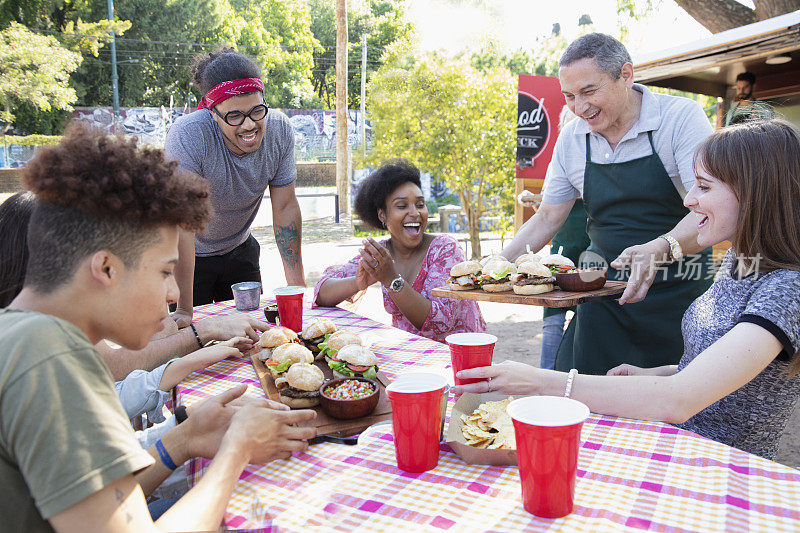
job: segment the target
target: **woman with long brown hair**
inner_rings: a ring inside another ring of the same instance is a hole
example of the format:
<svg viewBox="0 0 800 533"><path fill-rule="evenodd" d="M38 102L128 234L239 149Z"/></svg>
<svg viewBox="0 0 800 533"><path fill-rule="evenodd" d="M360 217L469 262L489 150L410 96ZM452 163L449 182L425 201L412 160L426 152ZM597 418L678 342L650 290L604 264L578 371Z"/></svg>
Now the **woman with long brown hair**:
<svg viewBox="0 0 800 533"><path fill-rule="evenodd" d="M780 436L800 395L800 224L795 207L800 203L800 129L784 120L772 120L739 125L720 130L699 145L695 161L696 181L684 202L697 216L699 245L708 246L730 239L733 245L724 258L713 285L686 310L682 324L685 349L679 365L645 368L623 365L610 370L608 376L581 375L544 370L514 362L459 372L460 378L485 378L481 382L454 388L454 393L500 391L512 394L542 394L571 396L587 404L594 413L669 422L729 445L772 459L776 456Z"/></svg>

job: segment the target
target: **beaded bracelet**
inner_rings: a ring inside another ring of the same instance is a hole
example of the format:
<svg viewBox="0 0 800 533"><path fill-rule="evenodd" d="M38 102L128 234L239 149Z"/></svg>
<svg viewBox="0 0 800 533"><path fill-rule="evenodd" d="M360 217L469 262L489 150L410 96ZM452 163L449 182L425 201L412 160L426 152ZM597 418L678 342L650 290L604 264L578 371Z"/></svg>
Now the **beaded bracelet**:
<svg viewBox="0 0 800 533"><path fill-rule="evenodd" d="M193 332L197 342L200 349L202 349L204 346L199 335L197 330L194 324L190 322L190 327L192 331Z"/></svg>
<svg viewBox="0 0 800 533"><path fill-rule="evenodd" d="M564 396L565 397L570 399L574 378L578 374L578 370L573 368L569 372L567 378L565 391Z"/></svg>

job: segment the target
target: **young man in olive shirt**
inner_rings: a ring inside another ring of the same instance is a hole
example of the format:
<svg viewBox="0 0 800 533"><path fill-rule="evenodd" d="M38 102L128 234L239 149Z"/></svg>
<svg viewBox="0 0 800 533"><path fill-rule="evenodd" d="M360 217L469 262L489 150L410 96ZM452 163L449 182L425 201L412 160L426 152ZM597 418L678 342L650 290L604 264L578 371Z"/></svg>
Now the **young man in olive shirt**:
<svg viewBox="0 0 800 533"><path fill-rule="evenodd" d="M293 426L314 416L312 411L284 411L268 407L264 402L235 400L246 390L241 386L191 406L187 421L170 431L147 453L139 447L115 394L112 377L93 345L105 337L129 349L141 349L160 327L168 303L178 298L174 279L179 229L199 231L209 215L208 188L199 178L177 174L158 149L136 149L135 142L109 137L77 126L68 131L60 145L40 151L26 169L26 184L39 199L29 226L28 243L30 253L23 290L0 315L0 515L2 522L22 531L156 531L143 499L181 463L195 456L215 458L199 483L156 522L157 529L176 530L217 529L237 479L247 462L266 462L304 449L315 430Z"/></svg>

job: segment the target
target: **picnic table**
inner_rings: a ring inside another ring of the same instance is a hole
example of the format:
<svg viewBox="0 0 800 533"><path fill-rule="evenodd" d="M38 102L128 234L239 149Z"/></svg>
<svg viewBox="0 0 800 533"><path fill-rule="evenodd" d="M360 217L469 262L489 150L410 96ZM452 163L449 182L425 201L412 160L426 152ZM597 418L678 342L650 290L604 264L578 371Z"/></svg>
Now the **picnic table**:
<svg viewBox="0 0 800 533"><path fill-rule="evenodd" d="M310 528L361 531L389 530L426 531L612 530L707 531L800 531L800 471L665 424L592 414L583 427L573 514L554 520L533 517L522 508L518 467L468 465L442 443L438 468L416 475L397 469L390 424L375 427L359 446L325 443L312 445L306 453L260 466L250 464L242 474L225 513L223 525L227 530L260 528L302 532ZM405 372L435 369L452 377L448 346L410 334L339 308L311 308L306 300L304 318L323 316L366 337L379 359L381 370L391 379ZM190 376L176 388L179 403L189 404L244 382L250 385L249 394L264 394L249 360L228 359ZM236 312L232 301L195 308L195 318ZM186 464L190 486L198 482L209 462L204 459L195 459ZM264 297L262 307L273 299ZM250 314L263 318L260 310Z"/></svg>

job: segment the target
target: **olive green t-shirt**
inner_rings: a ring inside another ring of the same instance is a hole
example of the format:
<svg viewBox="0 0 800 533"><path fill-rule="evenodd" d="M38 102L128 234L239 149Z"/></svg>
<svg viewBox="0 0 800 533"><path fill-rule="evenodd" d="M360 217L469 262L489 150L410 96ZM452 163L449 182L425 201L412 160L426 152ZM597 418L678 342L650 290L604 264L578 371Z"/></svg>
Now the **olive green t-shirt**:
<svg viewBox="0 0 800 533"><path fill-rule="evenodd" d="M137 472L153 463L152 457L140 447L116 395L111 373L88 339L75 325L52 316L26 311L0 309L0 525L0 529L7 527L19 531L50 531L48 518L93 494L124 475Z"/></svg>

